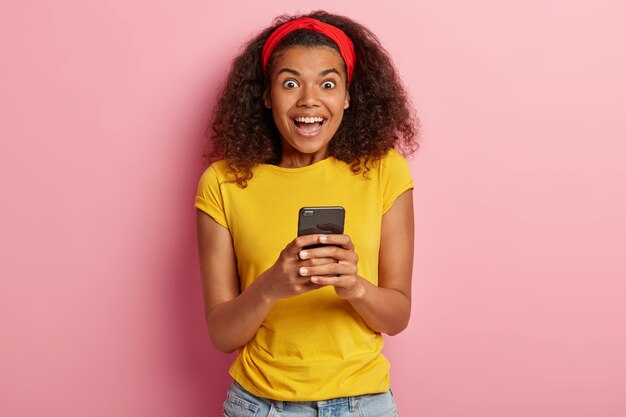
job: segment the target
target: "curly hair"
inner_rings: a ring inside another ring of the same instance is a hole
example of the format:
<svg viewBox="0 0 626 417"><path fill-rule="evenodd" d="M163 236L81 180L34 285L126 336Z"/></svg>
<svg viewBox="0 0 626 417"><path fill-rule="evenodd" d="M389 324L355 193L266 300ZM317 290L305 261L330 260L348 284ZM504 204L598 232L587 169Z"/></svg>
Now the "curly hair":
<svg viewBox="0 0 626 417"><path fill-rule="evenodd" d="M350 107L345 110L342 122L328 146L328 155L347 163L355 174L368 171L371 164L381 159L390 149L395 148L407 156L420 148L417 140L419 123L392 61L376 36L368 29L347 17L331 14L324 11L316 11L304 15L332 25L344 31L354 44L356 60L352 81L348 87L350 98ZM203 156L206 164L225 158L231 179L241 187L246 187L253 174L252 169L259 164L279 164L281 155L281 140L270 110L264 106L263 94L270 84L269 75L264 76L261 61L261 50L266 40L272 32L285 22L303 16L290 16L284 15L276 18L271 26L262 31L245 45L241 54L234 59L227 79L221 90L208 128L205 133L209 140ZM334 42L320 33L300 28L283 38L270 57L267 75L273 59L282 50L295 45L308 47L325 46L338 50Z"/></svg>

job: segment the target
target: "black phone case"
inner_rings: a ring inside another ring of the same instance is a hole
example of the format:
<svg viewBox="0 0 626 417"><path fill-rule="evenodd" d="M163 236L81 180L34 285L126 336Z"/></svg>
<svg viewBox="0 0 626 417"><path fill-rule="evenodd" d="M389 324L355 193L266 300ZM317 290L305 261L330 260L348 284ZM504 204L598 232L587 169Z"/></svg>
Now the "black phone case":
<svg viewBox="0 0 626 417"><path fill-rule="evenodd" d="M298 219L298 236L313 234L342 234L344 230L345 210L342 206L321 206L317 207L304 207L300 209ZM317 244L306 247L306 249L323 246L323 244Z"/></svg>

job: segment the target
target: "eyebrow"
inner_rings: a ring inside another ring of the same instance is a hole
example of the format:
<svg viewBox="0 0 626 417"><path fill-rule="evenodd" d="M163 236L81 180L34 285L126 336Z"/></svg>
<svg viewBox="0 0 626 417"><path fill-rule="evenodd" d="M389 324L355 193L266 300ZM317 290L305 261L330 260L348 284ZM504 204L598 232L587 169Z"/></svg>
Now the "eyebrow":
<svg viewBox="0 0 626 417"><path fill-rule="evenodd" d="M297 71L293 69L287 67L283 67L285 68L281 68L276 75L280 75L282 73L289 73L298 76L302 75ZM325 70L324 70L319 73L320 76L325 76L331 73L335 73L339 76L341 76L338 70L334 68L330 68Z"/></svg>
<svg viewBox="0 0 626 417"><path fill-rule="evenodd" d="M325 76L331 73L334 73L338 75L339 76L341 76L338 70L334 68L330 68L325 70L320 73L321 76Z"/></svg>

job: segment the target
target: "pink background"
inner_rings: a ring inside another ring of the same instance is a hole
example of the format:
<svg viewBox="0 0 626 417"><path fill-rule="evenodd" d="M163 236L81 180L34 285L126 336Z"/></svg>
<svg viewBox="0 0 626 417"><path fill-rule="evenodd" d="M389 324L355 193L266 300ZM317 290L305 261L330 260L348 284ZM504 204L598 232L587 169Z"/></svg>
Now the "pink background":
<svg viewBox="0 0 626 417"><path fill-rule="evenodd" d="M185 1L6 1L0 5L0 416L114 416L219 416L228 380L226 371L231 358L212 349L204 327L196 246L193 198L201 167L202 133L218 87L239 45L280 14L323 8L356 18L377 33L391 53L413 98L423 124L422 149L411 162L415 179L416 237L413 316L408 330L386 340L396 398L402 417L626 416L626 129L624 119L626 107L626 9L620 1L527 0L522 2L442 0L437 2L287 1Z"/></svg>

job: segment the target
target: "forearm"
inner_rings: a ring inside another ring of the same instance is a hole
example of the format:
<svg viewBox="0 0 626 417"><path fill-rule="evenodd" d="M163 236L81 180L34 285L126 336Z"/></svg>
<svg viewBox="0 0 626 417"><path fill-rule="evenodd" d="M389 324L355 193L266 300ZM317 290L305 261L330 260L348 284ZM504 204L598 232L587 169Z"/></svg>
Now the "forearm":
<svg viewBox="0 0 626 417"><path fill-rule="evenodd" d="M395 289L379 287L373 284L361 277L357 276L360 282L362 289L356 297L349 298L348 300L352 306L371 329L377 332L393 335L398 334L407 327L409 321L411 304L410 299L401 292Z"/></svg>
<svg viewBox="0 0 626 417"><path fill-rule="evenodd" d="M252 339L276 302L265 297L261 280L257 280L238 296L232 300L216 305L207 315L207 326L212 343L215 348L225 353L229 353L241 348Z"/></svg>

